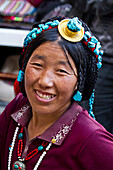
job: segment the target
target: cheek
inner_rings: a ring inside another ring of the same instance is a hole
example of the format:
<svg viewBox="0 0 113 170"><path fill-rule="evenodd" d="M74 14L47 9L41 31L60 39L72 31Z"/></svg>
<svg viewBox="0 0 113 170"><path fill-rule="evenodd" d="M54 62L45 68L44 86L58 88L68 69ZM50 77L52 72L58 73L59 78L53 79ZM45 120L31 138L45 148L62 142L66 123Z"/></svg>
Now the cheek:
<svg viewBox="0 0 113 170"><path fill-rule="evenodd" d="M75 89L77 83L77 79L75 78L76 79L69 78L68 79L64 79L59 81L57 84L59 88L59 89L63 95L64 93L67 94L74 94L72 93L76 90Z"/></svg>
<svg viewBox="0 0 113 170"><path fill-rule="evenodd" d="M26 67L25 74L25 89L30 86L33 82L35 77L34 74L33 70L29 67Z"/></svg>

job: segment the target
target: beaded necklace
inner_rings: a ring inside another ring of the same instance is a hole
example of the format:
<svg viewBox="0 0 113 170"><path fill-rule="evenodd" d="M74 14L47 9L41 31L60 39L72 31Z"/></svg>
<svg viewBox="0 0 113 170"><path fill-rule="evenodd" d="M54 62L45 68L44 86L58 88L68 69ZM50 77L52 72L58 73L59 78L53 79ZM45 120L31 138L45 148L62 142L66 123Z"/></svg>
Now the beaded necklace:
<svg viewBox="0 0 113 170"><path fill-rule="evenodd" d="M37 148L39 149L35 149L29 153L26 157L22 159L21 157L23 149L23 139L22 141L23 135L23 128L22 126L20 132L18 136L19 140L18 145L18 152L17 150L18 156L18 161L16 161L13 165L12 169L15 170L15 169L18 170L25 170L26 168L25 164L23 162L28 160L35 156L38 152L43 150L45 146L46 146L46 147L42 154L39 158L33 170L37 170L43 159L47 152L50 148L52 146L52 142L49 143L49 144L46 142L42 142L42 144ZM9 149L8 164L8 170L11 170L11 163L12 155L14 148L15 143L19 129L20 125L19 123L15 130L11 146Z"/></svg>

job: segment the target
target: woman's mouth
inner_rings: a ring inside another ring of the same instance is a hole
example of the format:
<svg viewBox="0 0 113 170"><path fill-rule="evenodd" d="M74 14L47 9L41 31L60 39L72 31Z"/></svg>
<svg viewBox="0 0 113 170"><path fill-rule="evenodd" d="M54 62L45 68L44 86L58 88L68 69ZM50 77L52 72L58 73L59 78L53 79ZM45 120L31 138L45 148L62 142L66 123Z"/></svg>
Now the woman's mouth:
<svg viewBox="0 0 113 170"><path fill-rule="evenodd" d="M41 93L43 92L36 91L36 93L40 98L45 100L49 100L55 97L55 95L51 94Z"/></svg>

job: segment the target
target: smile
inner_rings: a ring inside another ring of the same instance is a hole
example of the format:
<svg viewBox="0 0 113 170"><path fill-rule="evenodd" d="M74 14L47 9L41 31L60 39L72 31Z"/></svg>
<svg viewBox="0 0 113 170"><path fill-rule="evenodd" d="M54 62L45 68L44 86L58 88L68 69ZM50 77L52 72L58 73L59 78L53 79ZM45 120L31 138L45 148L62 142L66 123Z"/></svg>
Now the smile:
<svg viewBox="0 0 113 170"><path fill-rule="evenodd" d="M37 95L41 98L47 100L49 100L55 97L55 95L49 95L40 93L42 92L36 91Z"/></svg>

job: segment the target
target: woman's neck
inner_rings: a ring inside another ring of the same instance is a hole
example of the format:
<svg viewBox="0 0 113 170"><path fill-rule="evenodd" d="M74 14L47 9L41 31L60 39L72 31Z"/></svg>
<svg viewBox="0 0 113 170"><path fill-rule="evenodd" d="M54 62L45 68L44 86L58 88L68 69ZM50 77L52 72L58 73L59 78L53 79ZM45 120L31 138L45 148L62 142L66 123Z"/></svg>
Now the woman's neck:
<svg viewBox="0 0 113 170"><path fill-rule="evenodd" d="M29 140L30 140L35 137L40 135L54 123L63 113L57 114L54 115L54 116L50 114L44 115L39 115L35 113L33 113L33 115L30 121L28 126L28 130Z"/></svg>

